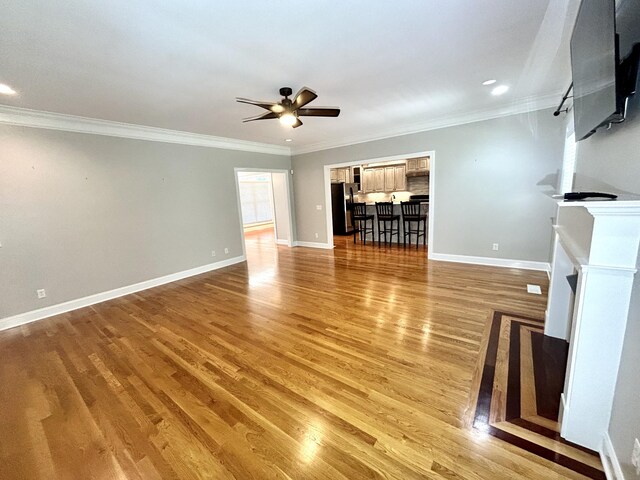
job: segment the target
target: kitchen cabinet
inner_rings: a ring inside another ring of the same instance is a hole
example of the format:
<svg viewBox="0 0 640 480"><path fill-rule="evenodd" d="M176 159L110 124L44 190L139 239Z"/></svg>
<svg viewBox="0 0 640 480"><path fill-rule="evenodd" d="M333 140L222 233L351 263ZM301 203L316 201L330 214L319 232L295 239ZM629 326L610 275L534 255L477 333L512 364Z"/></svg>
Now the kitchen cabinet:
<svg viewBox="0 0 640 480"><path fill-rule="evenodd" d="M374 170L376 169L370 168L366 168L363 172L363 176L362 191L365 193L369 193L374 192Z"/></svg>
<svg viewBox="0 0 640 480"><path fill-rule="evenodd" d="M395 190L395 169L394 165L389 167L384 167L384 191L389 192Z"/></svg>
<svg viewBox="0 0 640 480"><path fill-rule="evenodd" d="M395 165L395 166L363 168L363 176L362 191L365 193L402 191L406 190L406 169L405 165Z"/></svg>
<svg viewBox="0 0 640 480"><path fill-rule="evenodd" d="M410 176L428 175L429 169L429 165L430 157L420 157L416 158L407 159L406 166L406 174Z"/></svg>
<svg viewBox="0 0 640 480"><path fill-rule="evenodd" d="M385 173L384 168L374 168L374 185L373 192L385 192Z"/></svg>
<svg viewBox="0 0 640 480"><path fill-rule="evenodd" d="M394 191L405 191L407 187L406 186L406 167L403 165L394 167Z"/></svg>
<svg viewBox="0 0 640 480"><path fill-rule="evenodd" d="M362 190L362 182L361 173L362 169L361 166L354 166L352 167L351 168L351 183L355 183L358 187L358 191Z"/></svg>
<svg viewBox="0 0 640 480"><path fill-rule="evenodd" d="M330 174L330 179L332 183L351 183L352 181L351 170L350 166L345 168L341 168L331 169Z"/></svg>

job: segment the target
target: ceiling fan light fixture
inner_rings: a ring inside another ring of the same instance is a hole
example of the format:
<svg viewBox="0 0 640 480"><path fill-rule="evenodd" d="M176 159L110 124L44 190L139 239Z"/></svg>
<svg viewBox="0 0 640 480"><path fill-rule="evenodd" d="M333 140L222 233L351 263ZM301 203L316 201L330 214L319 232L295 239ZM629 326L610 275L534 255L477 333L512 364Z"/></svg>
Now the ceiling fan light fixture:
<svg viewBox="0 0 640 480"><path fill-rule="evenodd" d="M287 126L292 126L296 123L297 119L295 115L291 112L287 112L282 114L279 118L281 124Z"/></svg>
<svg viewBox="0 0 640 480"><path fill-rule="evenodd" d="M338 117L340 113L340 109L336 107L320 107L310 108L306 106L317 98L317 94L312 90L307 87L302 87L292 100L288 98L292 91L290 87L284 87L280 89L280 93L284 98L279 102L269 102L252 100L241 97L236 97L236 102L254 105L267 110L267 112L251 117L242 119L243 123L259 120L274 119L278 119L283 126L288 126L295 129L303 125L299 117Z"/></svg>

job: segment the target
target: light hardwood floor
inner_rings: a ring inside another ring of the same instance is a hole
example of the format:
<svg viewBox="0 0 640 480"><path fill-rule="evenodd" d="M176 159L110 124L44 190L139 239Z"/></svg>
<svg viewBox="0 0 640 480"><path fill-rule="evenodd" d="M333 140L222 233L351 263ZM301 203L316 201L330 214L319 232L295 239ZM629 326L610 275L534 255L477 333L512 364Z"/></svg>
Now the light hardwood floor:
<svg viewBox="0 0 640 480"><path fill-rule="evenodd" d="M339 241L335 251L274 246L271 238L258 232L247 236L248 262L135 294L0 333L0 479L268 479L272 478L321 479L518 479L583 478L568 469L471 428L487 327L495 310L543 318L546 296L526 294L526 283L541 284L546 294L547 278L545 273L427 261L425 250L352 246L350 237Z"/></svg>

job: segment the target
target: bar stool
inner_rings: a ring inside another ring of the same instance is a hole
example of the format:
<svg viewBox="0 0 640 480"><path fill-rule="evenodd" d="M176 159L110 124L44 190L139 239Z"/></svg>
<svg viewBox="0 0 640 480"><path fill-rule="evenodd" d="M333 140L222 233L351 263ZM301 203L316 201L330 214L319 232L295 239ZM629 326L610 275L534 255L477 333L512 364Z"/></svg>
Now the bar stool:
<svg viewBox="0 0 640 480"><path fill-rule="evenodd" d="M422 211L422 203L415 201L410 201L406 202L401 202L401 207L404 233L403 234L403 240L405 248L407 236L409 237L409 244L411 244L411 235L416 233L416 248L419 248L419 239L422 235L423 241L423 245L426 245L427 213ZM417 228L412 229L412 224L417 222ZM424 228L420 229L422 225Z"/></svg>
<svg viewBox="0 0 640 480"><path fill-rule="evenodd" d="M364 244L366 245L366 237L369 232L372 236L372 241L375 241L374 230L374 214L367 214L366 209L366 203L353 202L351 205L352 223L354 227L354 245L356 242L356 234L359 232ZM371 222L370 227L366 226L369 219Z"/></svg>
<svg viewBox="0 0 640 480"><path fill-rule="evenodd" d="M384 235L386 246L387 242L392 243L393 235L396 235L399 244L400 219L400 215L393 215L393 202L376 202L376 207L378 230L378 244L380 247L381 241L381 235ZM396 223L396 227L394 230L394 220Z"/></svg>

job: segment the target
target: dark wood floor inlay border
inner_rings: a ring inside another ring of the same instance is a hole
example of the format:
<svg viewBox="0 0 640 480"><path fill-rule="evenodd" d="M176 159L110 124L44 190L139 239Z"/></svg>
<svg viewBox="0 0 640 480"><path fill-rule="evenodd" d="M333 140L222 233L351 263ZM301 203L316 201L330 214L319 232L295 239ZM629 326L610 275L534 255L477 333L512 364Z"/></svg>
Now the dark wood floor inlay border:
<svg viewBox="0 0 640 480"><path fill-rule="evenodd" d="M558 429L549 428L548 424L557 427L560 394L564 381L564 374L558 374L565 371L568 350L566 342L543 336L543 320L495 311L492 317L474 417L473 426L497 438L593 479L606 479L597 453L566 441L559 436ZM535 408L537 416L547 420L547 425L538 424L535 420L521 418L522 393L521 388L523 375L521 344L523 327L530 330L533 378L529 379L535 386ZM505 420L492 422L492 407L499 410L502 405L495 405L496 373L498 358L508 358L506 385L501 386L506 396L504 412L499 412L496 417ZM500 333L502 328L509 328L509 342L500 342ZM500 348L508 348L507 355L499 355Z"/></svg>

